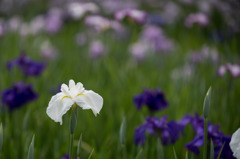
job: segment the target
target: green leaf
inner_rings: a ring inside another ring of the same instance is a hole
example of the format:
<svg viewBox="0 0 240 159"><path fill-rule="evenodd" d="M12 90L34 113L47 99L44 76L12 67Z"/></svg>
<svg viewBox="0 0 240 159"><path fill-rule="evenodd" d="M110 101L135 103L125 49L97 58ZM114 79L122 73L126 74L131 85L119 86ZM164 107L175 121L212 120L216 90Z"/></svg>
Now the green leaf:
<svg viewBox="0 0 240 159"><path fill-rule="evenodd" d="M217 159L220 159L221 154L225 144L225 141L218 155Z"/></svg>
<svg viewBox="0 0 240 159"><path fill-rule="evenodd" d="M120 127L120 142L123 146L125 144L126 130L126 120L124 116Z"/></svg>
<svg viewBox="0 0 240 159"><path fill-rule="evenodd" d="M81 149L82 139L82 135L81 133L80 138L78 143L77 152L77 157L80 158Z"/></svg>
<svg viewBox="0 0 240 159"><path fill-rule="evenodd" d="M70 125L70 134L74 134L76 128L78 115L78 107L75 103L72 107L72 111Z"/></svg>
<svg viewBox="0 0 240 159"><path fill-rule="evenodd" d="M91 158L93 154L94 150L93 148L88 158L88 159L92 159Z"/></svg>
<svg viewBox="0 0 240 159"><path fill-rule="evenodd" d="M28 154L28 159L34 159L34 142L35 134L32 139L31 143L29 147Z"/></svg>
<svg viewBox="0 0 240 159"><path fill-rule="evenodd" d="M140 159L142 154L143 149L141 148L137 155L135 159Z"/></svg>
<svg viewBox="0 0 240 159"><path fill-rule="evenodd" d="M214 145L211 139L210 146L210 159L214 159Z"/></svg>
<svg viewBox="0 0 240 159"><path fill-rule="evenodd" d="M159 159L163 159L164 157L163 147L161 141L159 137L157 139L157 158Z"/></svg>
<svg viewBox="0 0 240 159"><path fill-rule="evenodd" d="M177 158L176 152L174 147L173 147L174 159L178 159Z"/></svg>
<svg viewBox="0 0 240 159"><path fill-rule="evenodd" d="M185 159L186 159L190 158L188 156L188 151L186 151Z"/></svg>
<svg viewBox="0 0 240 159"><path fill-rule="evenodd" d="M3 127L1 122L0 129L0 152L2 150L3 142Z"/></svg>
<svg viewBox="0 0 240 159"><path fill-rule="evenodd" d="M208 116L210 111L211 97L211 87L209 88L204 100L203 111L203 113L205 120Z"/></svg>

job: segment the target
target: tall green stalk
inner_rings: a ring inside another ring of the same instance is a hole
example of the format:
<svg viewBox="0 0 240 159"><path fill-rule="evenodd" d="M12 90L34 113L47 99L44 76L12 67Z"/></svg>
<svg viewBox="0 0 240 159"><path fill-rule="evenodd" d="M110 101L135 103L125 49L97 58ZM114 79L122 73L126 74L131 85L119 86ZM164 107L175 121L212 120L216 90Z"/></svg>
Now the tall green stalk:
<svg viewBox="0 0 240 159"><path fill-rule="evenodd" d="M207 126L207 120L208 119L204 118L204 146L203 155L203 159L207 159L207 134L208 136L207 131L208 127Z"/></svg>
<svg viewBox="0 0 240 159"><path fill-rule="evenodd" d="M203 155L203 159L207 159L208 158L207 155L207 145L208 133L207 135L208 131L208 121L207 119L210 111L211 95L211 87L209 88L204 100L203 108L204 124L204 146Z"/></svg>
<svg viewBox="0 0 240 159"><path fill-rule="evenodd" d="M74 158L73 157L73 147L74 133L76 128L77 122L78 112L78 108L76 104L75 103L72 107L72 111L70 119L70 140L69 151L69 155L70 159Z"/></svg>

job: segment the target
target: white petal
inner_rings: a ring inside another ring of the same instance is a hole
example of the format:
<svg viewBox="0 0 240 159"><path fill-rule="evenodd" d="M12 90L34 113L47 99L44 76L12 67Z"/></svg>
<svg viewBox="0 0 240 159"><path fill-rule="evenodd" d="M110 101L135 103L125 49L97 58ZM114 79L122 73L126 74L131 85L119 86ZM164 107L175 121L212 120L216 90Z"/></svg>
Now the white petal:
<svg viewBox="0 0 240 159"><path fill-rule="evenodd" d="M62 117L71 107L74 103L75 102L71 99L67 97L65 97L64 93L60 92L62 93L59 93L52 97L47 108L47 112L48 116L56 122L60 122L61 126L62 124Z"/></svg>
<svg viewBox="0 0 240 159"><path fill-rule="evenodd" d="M230 143L231 144L229 144L233 153L233 157L234 156L238 159L240 159L240 127L232 136Z"/></svg>
<svg viewBox="0 0 240 159"><path fill-rule="evenodd" d="M61 86L61 90L66 96L70 96L69 89L67 85L66 84L62 84Z"/></svg>
<svg viewBox="0 0 240 159"><path fill-rule="evenodd" d="M91 109L95 115L95 116L99 113L102 108L103 104L103 98L98 94L90 90L91 91L84 91L82 95L80 95L73 99L76 103L78 105L84 109Z"/></svg>
<svg viewBox="0 0 240 159"><path fill-rule="evenodd" d="M75 83L74 80L71 79L69 82L69 87L70 89L74 87L75 87Z"/></svg>

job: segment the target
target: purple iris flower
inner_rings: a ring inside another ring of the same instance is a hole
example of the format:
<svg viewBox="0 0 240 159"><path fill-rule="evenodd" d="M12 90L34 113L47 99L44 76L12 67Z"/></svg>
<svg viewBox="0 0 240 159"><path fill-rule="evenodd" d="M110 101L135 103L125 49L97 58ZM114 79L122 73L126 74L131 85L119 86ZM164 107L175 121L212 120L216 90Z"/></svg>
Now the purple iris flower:
<svg viewBox="0 0 240 159"><path fill-rule="evenodd" d="M69 154L65 154L67 155L62 156L60 159L70 159ZM77 157L74 158L77 159Z"/></svg>
<svg viewBox="0 0 240 159"><path fill-rule="evenodd" d="M134 100L135 106L138 108L136 109L141 109L143 105L146 105L150 111L158 111L164 109L168 106L168 102L165 98L165 96L163 92L158 89L153 90L147 89L145 89L143 93L140 94L135 96L133 100Z"/></svg>
<svg viewBox="0 0 240 159"><path fill-rule="evenodd" d="M115 14L115 19L119 21L121 21L126 18L129 18L136 22L136 23L143 24L147 21L147 14L146 12L135 9L122 9L124 10L117 11Z"/></svg>
<svg viewBox="0 0 240 159"><path fill-rule="evenodd" d="M27 76L38 76L42 73L45 68L45 64L41 62L34 61L27 56L26 55L25 53L22 53L19 57L13 60L8 62L7 66L10 71L14 66L17 66L19 69L20 70Z"/></svg>
<svg viewBox="0 0 240 159"><path fill-rule="evenodd" d="M135 133L134 141L136 146L137 145L139 144L144 145L145 143L145 134L147 133L156 137L160 136L163 145L166 145L173 144L179 139L181 134L183 134L183 132L184 126L179 123L180 122L172 121L168 122L167 120L167 116L163 116L162 118L153 117L149 117L147 118L145 123L142 125L136 128Z"/></svg>
<svg viewBox="0 0 240 159"><path fill-rule="evenodd" d="M3 106L7 105L9 106L9 110L11 111L22 106L23 105L29 103L29 102L37 99L38 98L38 94L33 90L31 85L29 84L25 84L22 82L21 82L14 84L13 87L8 89L4 91L2 91L2 102Z"/></svg>
<svg viewBox="0 0 240 159"><path fill-rule="evenodd" d="M142 125L137 127L135 130L134 141L135 145L141 144L142 145L146 144L145 143L146 138L145 140L145 134L148 128L148 123L146 123Z"/></svg>
<svg viewBox="0 0 240 159"><path fill-rule="evenodd" d="M215 155L214 153L214 158L218 158L217 157L224 143L224 147L223 150L221 154L221 158L225 158L232 159L233 157L231 150L229 146L230 141L231 137L230 135L224 135L219 129L220 125L213 125L212 123L208 122L208 131L207 129L208 137L208 143L211 139L212 140L214 145L214 149ZM196 114L197 115L190 117L192 116L186 115L188 116L184 117L185 123L191 123L192 127L196 134L195 138L190 142L185 145L185 146L189 151L193 152L198 155L200 154L199 147L203 146L204 142L204 118L199 116Z"/></svg>

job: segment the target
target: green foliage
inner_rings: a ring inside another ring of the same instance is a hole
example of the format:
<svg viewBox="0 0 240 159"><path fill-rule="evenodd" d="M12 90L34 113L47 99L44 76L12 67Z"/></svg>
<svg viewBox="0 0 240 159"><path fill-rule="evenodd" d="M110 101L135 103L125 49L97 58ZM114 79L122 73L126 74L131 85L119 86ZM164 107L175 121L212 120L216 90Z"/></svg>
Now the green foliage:
<svg viewBox="0 0 240 159"><path fill-rule="evenodd" d="M34 143L35 135L34 135L30 144L28 152L28 159L34 159Z"/></svg>

